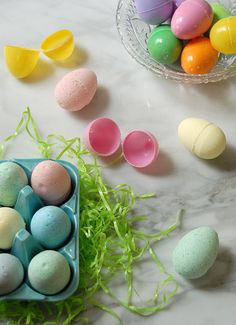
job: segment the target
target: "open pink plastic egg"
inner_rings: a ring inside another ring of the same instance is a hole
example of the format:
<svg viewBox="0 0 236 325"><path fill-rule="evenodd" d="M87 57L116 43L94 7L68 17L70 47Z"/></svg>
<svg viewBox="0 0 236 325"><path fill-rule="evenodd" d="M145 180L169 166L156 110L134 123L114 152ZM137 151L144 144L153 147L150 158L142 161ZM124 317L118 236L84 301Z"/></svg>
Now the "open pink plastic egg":
<svg viewBox="0 0 236 325"><path fill-rule="evenodd" d="M85 129L83 133L83 141L86 147L91 151L100 156L110 156L114 154L119 148L121 144L121 137L120 130L117 124L112 120L108 118L98 118L91 122Z"/></svg>
<svg viewBox="0 0 236 325"><path fill-rule="evenodd" d="M153 135L149 132L140 130L134 130L127 134L123 142L123 154L126 161L131 165L137 168L143 168L151 165L156 159L159 153L159 146L157 141Z"/></svg>

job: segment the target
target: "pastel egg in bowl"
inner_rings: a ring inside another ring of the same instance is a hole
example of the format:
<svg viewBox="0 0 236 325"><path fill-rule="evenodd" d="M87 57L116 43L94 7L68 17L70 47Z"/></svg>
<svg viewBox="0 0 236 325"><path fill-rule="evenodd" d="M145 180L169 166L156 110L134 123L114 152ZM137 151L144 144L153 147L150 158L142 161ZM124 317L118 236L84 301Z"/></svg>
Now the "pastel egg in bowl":
<svg viewBox="0 0 236 325"><path fill-rule="evenodd" d="M118 31L123 44L130 55L140 64L160 77L177 81L184 83L189 83L196 84L220 81L236 75L236 54L220 54L218 61L214 68L209 73L201 74L191 74L184 72L179 62L171 64L161 64L152 58L149 53L147 45L148 38L154 27L141 20L136 10L135 0L120 0L117 7L116 18ZM236 16L236 0L220 0L222 1L217 1L230 11L231 15ZM215 1L208 1L210 3Z"/></svg>

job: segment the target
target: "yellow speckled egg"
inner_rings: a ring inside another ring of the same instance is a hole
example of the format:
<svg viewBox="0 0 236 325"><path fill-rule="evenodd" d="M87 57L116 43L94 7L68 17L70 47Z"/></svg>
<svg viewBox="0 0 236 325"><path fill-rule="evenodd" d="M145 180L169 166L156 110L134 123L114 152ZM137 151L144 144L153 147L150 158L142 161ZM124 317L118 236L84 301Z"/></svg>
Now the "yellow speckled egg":
<svg viewBox="0 0 236 325"><path fill-rule="evenodd" d="M181 122L178 128L178 134L179 138L186 148L190 150L193 153L200 158L205 159L213 159L219 156L224 150L226 146L226 138L224 133L219 127L212 123L206 120L197 118L187 118Z"/></svg>

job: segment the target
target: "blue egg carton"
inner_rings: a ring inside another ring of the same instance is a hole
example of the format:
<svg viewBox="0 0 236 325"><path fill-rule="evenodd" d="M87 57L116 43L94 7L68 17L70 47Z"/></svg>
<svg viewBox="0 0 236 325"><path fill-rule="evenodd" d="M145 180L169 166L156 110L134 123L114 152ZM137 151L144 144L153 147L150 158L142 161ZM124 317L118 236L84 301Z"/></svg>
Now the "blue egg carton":
<svg viewBox="0 0 236 325"><path fill-rule="evenodd" d="M36 193L34 193L30 185L25 186L19 193L14 209L18 211L24 219L26 224L26 229L21 229L16 235L13 242L13 245L10 251L3 251L14 255L19 258L24 268L25 273L24 282L14 291L4 296L0 296L0 300L23 300L46 301L59 301L67 299L69 297L77 290L79 282L79 199L80 179L77 168L72 164L66 161L60 160L55 160L65 168L71 177L72 187L71 193L66 202L58 206L65 211L70 218L72 226L71 234L65 245L57 250L60 253L66 258L70 266L71 272L71 278L69 283L65 289L59 293L54 295L45 295L38 292L31 287L27 274L28 265L33 257L40 252L47 249L42 247L30 233L30 222L32 217L36 211L45 205ZM22 167L26 173L29 185L32 172L36 165L46 159L13 159L11 160L0 160L1 163L8 161L16 163Z"/></svg>

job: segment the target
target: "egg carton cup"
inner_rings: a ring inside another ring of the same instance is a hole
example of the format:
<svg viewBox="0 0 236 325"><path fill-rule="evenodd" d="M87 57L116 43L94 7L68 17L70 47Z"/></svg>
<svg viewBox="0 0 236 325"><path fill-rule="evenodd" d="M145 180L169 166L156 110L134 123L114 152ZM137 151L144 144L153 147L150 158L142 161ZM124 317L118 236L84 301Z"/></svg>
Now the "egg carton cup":
<svg viewBox="0 0 236 325"><path fill-rule="evenodd" d="M28 266L32 258L37 254L45 250L34 238L30 232L30 221L36 211L45 206L37 194L34 193L30 185L25 186L19 193L16 203L14 207L22 216L26 224L26 229L21 229L15 236L11 250L5 251L1 250L1 253L6 252L16 256L21 262L24 268L25 273L24 282L14 291L4 296L0 296L0 300L24 300L47 301L59 301L64 300L71 296L77 289L79 282L79 240L78 236L79 230L79 192L80 180L77 168L71 163L61 160L55 160L59 163L67 170L71 178L72 186L71 193L66 202L59 206L62 209L66 212L70 219L72 225L72 229L69 238L64 246L63 246L56 250L63 255L69 263L71 271L71 278L69 283L65 289L57 294L53 295L45 295L38 292L32 288L28 280L27 271ZM31 174L35 166L45 159L13 159L12 162L16 163L24 169L30 183ZM0 163L6 162L6 160L1 160Z"/></svg>
<svg viewBox="0 0 236 325"><path fill-rule="evenodd" d="M144 22L139 18L135 4L135 0L120 0L118 4L116 15L116 21L119 34L122 42L128 53L140 64L149 70L155 73L155 75L162 78L174 80L183 83L197 84L220 81L236 75L236 55L225 55L221 54L217 64L211 72L207 74L197 75L184 73L179 63L175 63L171 65L164 65L157 62L151 58L147 48L147 39L152 30L156 26L151 26ZM210 0L209 3L217 2L229 9L232 15L236 15L236 0L219 0L221 1Z"/></svg>

